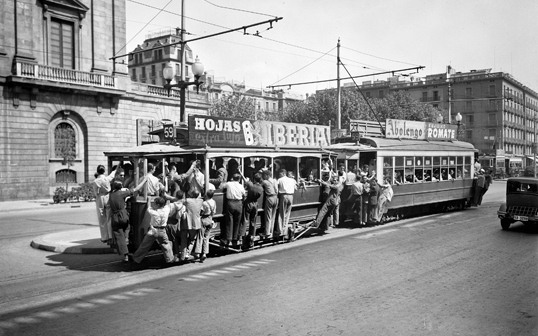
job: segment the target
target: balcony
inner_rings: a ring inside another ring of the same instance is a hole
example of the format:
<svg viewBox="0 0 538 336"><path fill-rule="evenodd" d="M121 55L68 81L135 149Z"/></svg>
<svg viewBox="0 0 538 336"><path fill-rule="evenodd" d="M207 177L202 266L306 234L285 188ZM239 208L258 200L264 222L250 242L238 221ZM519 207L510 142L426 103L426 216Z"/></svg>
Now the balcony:
<svg viewBox="0 0 538 336"><path fill-rule="evenodd" d="M100 87L105 88L116 89L116 77L109 75L75 70L48 66L45 65L21 62L17 62L15 76L46 81L55 81L61 83L77 84L79 85Z"/></svg>
<svg viewBox="0 0 538 336"><path fill-rule="evenodd" d="M153 85L138 83L132 83L131 90L135 92L152 96L164 97L168 97L168 90L167 90L161 86ZM208 103L209 96L207 92L203 92L197 93L194 91L186 90L185 96L187 101L191 102L204 103ZM170 91L170 98L175 98L180 99L180 90L173 88Z"/></svg>
<svg viewBox="0 0 538 336"><path fill-rule="evenodd" d="M436 96L432 97L422 97L420 98L420 102L428 102L441 101L441 97L439 96Z"/></svg>

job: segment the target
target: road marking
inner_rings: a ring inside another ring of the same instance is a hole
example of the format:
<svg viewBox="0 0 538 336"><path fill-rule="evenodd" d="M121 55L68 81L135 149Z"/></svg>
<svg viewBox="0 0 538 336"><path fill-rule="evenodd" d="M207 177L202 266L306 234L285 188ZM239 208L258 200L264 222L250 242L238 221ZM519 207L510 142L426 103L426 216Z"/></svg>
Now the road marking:
<svg viewBox="0 0 538 336"><path fill-rule="evenodd" d="M187 276L189 277L180 278L179 281L198 281L208 279L211 277L213 277L249 269L273 262L275 260L265 259L255 261L251 261L237 265L221 268L223 269L217 270L209 271L198 274Z"/></svg>
<svg viewBox="0 0 538 336"><path fill-rule="evenodd" d="M385 234L396 231L398 231L398 229L385 229L387 230L383 230L377 231L363 235L355 237L353 238L358 239L368 239L377 236Z"/></svg>

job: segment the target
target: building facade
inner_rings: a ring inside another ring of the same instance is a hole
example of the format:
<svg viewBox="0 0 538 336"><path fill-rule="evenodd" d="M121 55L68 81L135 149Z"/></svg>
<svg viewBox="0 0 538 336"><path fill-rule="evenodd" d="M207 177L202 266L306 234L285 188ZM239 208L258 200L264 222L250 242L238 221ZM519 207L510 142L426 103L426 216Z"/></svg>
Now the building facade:
<svg viewBox="0 0 538 336"><path fill-rule="evenodd" d="M127 57L110 59L125 52L126 38L126 17L125 0L19 0L0 2L0 74L0 201L49 197L57 187L73 186L93 180L97 165L107 163L103 152L115 148L130 147L141 143L150 131L164 119L179 120L179 90L172 90L171 95L159 84L132 82L127 66ZM185 110L190 114L205 114L209 106L207 94L188 91ZM62 154L66 147L74 155L73 166L65 166Z"/></svg>
<svg viewBox="0 0 538 336"><path fill-rule="evenodd" d="M174 69L175 77L172 83L181 81L181 44L169 45L181 41L180 28L176 29L166 29L152 32L148 34L143 44L136 47L129 56L128 61L128 65L131 78L133 82L145 83L155 85L162 86L167 83L163 76L163 70L169 62ZM192 75L192 64L194 63L192 51L190 47L186 44L185 49L185 81L193 80Z"/></svg>
<svg viewBox="0 0 538 336"><path fill-rule="evenodd" d="M456 123L456 116L459 112L462 116L460 139L471 143L478 149L480 157L505 157L508 163L515 167L531 165L534 160L534 150L537 141L538 93L521 83L508 73L502 72L492 72L488 69L465 72L457 72L449 67L447 73L431 75L421 78L413 78L400 80L405 77L396 77L383 81L364 81L360 87L366 97L375 98L382 98L394 91L405 91L413 98L422 102L427 103L444 110L450 110L451 116L451 123Z"/></svg>

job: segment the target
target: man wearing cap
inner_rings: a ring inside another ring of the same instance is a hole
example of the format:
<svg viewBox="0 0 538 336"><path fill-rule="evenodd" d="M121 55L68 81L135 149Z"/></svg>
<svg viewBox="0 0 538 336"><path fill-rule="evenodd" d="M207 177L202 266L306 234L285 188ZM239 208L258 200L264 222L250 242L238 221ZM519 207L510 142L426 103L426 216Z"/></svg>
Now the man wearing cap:
<svg viewBox="0 0 538 336"><path fill-rule="evenodd" d="M475 190L472 204L473 206L477 206L481 204L481 197L483 194L483 190L485 186L485 179L484 172L486 172L482 169L480 169L477 174L477 177Z"/></svg>

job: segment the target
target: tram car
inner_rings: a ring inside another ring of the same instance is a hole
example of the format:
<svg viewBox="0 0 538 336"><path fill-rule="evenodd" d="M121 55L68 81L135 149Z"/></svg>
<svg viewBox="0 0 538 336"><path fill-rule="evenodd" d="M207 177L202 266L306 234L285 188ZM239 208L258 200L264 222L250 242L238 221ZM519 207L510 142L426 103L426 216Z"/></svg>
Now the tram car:
<svg viewBox="0 0 538 336"><path fill-rule="evenodd" d="M320 186L313 181L321 178L322 161L334 160L335 154L326 149L330 144L330 128L326 126L243 120L202 115L189 116L188 127L165 125L160 135L161 142L105 152L108 159L109 172L115 166L123 166L127 176L132 176L135 187L148 172L148 164L157 168L153 175L160 178L166 190L170 191L171 183L170 174L173 166L178 174L185 173L193 161L198 159L200 171L204 174L205 190L215 188L214 199L217 205L216 215L212 217L216 224L212 231L210 244L218 246L225 220L226 194L222 187L225 181L218 181L218 169L227 169L228 182L235 171L240 169L245 178L252 180L253 174L262 170L270 170L274 179L278 179L279 169L286 169L288 176L296 180L297 188L293 194L293 204L288 226L276 237L268 237L260 235L264 227L264 199L263 194L258 200L258 213L255 232L249 232L249 236L253 236L256 244L293 240L295 229L299 226L308 224L315 218L320 202ZM131 200L130 209L131 236L129 250L136 250L149 228L150 218L147 210L156 195L149 194L147 185ZM247 246L230 246L225 248L238 252Z"/></svg>
<svg viewBox="0 0 538 336"><path fill-rule="evenodd" d="M329 146L329 150L337 153L336 165L338 169L344 168L347 172L360 168L362 172L375 177L380 184L391 183L394 194L392 200L388 205L387 217L400 218L437 212L449 209L463 209L470 206L474 190L474 157L476 150L473 145L456 139L457 126L434 123L387 119L383 129L379 124L367 121L352 120L351 125L352 137L344 137L337 140L335 144ZM348 190L345 189L341 199L346 199Z"/></svg>

